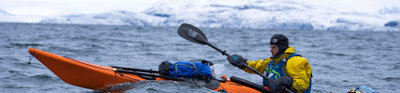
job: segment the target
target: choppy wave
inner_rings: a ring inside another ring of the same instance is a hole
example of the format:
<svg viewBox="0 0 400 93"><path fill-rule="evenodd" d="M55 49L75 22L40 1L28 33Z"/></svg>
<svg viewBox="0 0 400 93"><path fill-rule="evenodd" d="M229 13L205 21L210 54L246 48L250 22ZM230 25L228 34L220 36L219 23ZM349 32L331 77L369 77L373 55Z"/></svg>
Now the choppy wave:
<svg viewBox="0 0 400 93"><path fill-rule="evenodd" d="M0 86L0 92L97 92L67 84L60 79L38 61L34 59L30 65L28 63L29 59L28 48L34 48L96 64L111 66L109 65L132 67L148 69L157 69L159 63L165 60L173 61L186 61L194 59L206 59L215 63L225 70L220 75L237 76L261 84L262 79L258 76L249 74L229 64L224 56L211 48L206 46L194 44L179 37L176 32L178 27L150 27L126 26L82 25L27 24L23 23L0 23L0 43ZM346 92L357 87L362 85L371 87L383 93L394 92L399 92L399 76L400 70L399 59L400 43L396 43L400 38L400 33L396 32L379 32L329 31L295 31L281 30L247 29L201 28L207 36L210 42L231 54L239 54L250 60L263 59L270 56L269 49L269 40L272 35L278 33L285 34L298 53L309 60L312 67L313 77L313 93L340 92ZM123 84L113 89L103 91L142 92L185 92L189 91L200 92L209 92L211 91L203 87L195 86L168 81L159 82L151 81Z"/></svg>

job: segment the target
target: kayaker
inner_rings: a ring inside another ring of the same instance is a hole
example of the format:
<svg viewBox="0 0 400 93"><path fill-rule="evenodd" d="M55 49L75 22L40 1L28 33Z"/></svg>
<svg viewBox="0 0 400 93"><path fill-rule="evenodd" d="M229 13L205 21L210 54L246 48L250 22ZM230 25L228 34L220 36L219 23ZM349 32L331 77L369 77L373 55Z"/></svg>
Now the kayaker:
<svg viewBox="0 0 400 93"><path fill-rule="evenodd" d="M272 57L264 59L253 61L248 60L244 59L241 55L235 54L227 58L230 63L235 66L238 67L247 72L252 73L249 69L245 68L245 64L255 69L261 73L265 73L269 80L263 78L263 84L265 89L275 92L284 92L284 89L287 88L295 92L300 93L310 93L311 87L311 67L307 59L295 53L295 49L291 46L289 46L289 41L287 37L281 34L276 34L271 37L270 43L270 50Z"/></svg>

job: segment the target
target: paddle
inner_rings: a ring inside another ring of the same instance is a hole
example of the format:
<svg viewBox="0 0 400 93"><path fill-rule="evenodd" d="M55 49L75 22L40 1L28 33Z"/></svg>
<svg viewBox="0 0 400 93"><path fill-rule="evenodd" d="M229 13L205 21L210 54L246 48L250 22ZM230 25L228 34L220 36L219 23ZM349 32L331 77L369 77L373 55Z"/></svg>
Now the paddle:
<svg viewBox="0 0 400 93"><path fill-rule="evenodd" d="M198 28L190 24L184 23L182 24L181 24L178 30L178 34L183 38L189 41L199 44L203 45L207 45L213 48L218 51L224 55L228 57L230 57L230 55L225 52L227 51L222 51L222 50L209 43L204 33ZM270 80L264 75L263 75L259 72L245 64L245 67L250 70L257 74L265 79ZM286 88L285 89L286 91L292 93L293 93L292 91Z"/></svg>
<svg viewBox="0 0 400 93"><path fill-rule="evenodd" d="M189 24L184 23L182 24L181 25L178 30L178 34L183 38L189 41L199 44L203 45L207 45L213 48L222 53L222 55L230 56L230 55L220 49L209 43L205 35L201 30L194 26Z"/></svg>

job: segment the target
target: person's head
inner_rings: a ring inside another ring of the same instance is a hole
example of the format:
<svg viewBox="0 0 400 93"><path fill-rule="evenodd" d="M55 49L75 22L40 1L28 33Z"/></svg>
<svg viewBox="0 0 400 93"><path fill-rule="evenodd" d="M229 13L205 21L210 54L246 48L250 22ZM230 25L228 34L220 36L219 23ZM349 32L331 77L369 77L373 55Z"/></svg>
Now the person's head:
<svg viewBox="0 0 400 93"><path fill-rule="evenodd" d="M289 41L287 37L281 34L275 34L271 37L270 46L270 51L273 57L278 57L282 55L289 46Z"/></svg>

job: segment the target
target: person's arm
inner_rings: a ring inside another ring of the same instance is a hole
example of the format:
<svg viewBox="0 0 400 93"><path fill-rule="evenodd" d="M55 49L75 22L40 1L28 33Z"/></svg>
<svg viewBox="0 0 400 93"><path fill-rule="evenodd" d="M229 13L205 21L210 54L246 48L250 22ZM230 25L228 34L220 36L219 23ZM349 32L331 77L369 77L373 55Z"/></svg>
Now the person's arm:
<svg viewBox="0 0 400 93"><path fill-rule="evenodd" d="M248 66L253 68L259 72L261 73L265 73L264 72L267 67L268 61L269 63L269 58L266 60L249 61L248 61L244 58L241 56L237 54L233 54L232 56L228 56L227 59L231 65L235 66L249 73L253 73L252 71L246 68L245 69L245 65L249 65Z"/></svg>
<svg viewBox="0 0 400 93"><path fill-rule="evenodd" d="M288 75L292 78L293 78L292 88L298 91L299 92L305 91L309 86L310 79L311 75L311 67L307 59L306 59L302 57L294 57L289 60L288 61L286 65L286 71Z"/></svg>
<svg viewBox="0 0 400 93"><path fill-rule="evenodd" d="M269 60L269 58L265 60L250 61L248 59L247 64L247 65L253 68L259 72L263 74L265 70L267 67ZM245 70L243 71L250 73L254 73L252 71L246 68L242 70Z"/></svg>

